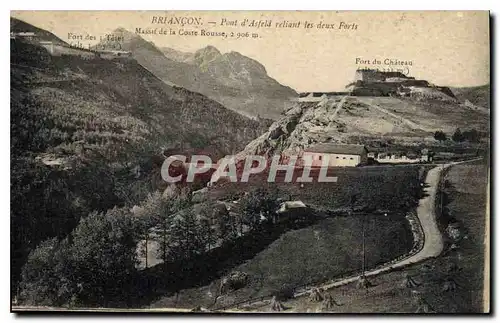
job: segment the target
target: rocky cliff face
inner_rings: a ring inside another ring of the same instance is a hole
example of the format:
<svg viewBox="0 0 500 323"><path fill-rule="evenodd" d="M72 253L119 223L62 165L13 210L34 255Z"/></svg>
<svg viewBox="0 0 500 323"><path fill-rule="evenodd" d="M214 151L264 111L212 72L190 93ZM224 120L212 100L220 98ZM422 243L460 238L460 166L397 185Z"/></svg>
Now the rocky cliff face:
<svg viewBox="0 0 500 323"><path fill-rule="evenodd" d="M300 150L316 143L333 141L338 143L343 141L341 134L345 126L342 122L338 120L336 110L346 101L340 97L333 97L331 98L326 98L318 102L299 102L286 111L282 117L271 125L267 132L262 135L248 144L242 152L238 154L238 158L242 158L247 155L264 155L269 156L282 153L282 152L291 154L299 152Z"/></svg>
<svg viewBox="0 0 500 323"><path fill-rule="evenodd" d="M457 127L466 128L487 128L489 115L479 110L473 110L453 101L443 101L429 98L363 97L332 95L324 95L320 100L297 102L282 114L281 118L274 122L266 132L251 142L237 155L237 159L242 159L248 155L256 155L295 154L303 149L318 143L328 142L369 144L389 140L395 143L408 144L420 144L424 141L434 142L433 135L435 131L440 130L452 134Z"/></svg>
<svg viewBox="0 0 500 323"><path fill-rule="evenodd" d="M208 46L206 47L201 49L197 51L193 54L193 58L192 63L193 64L199 67L201 70L206 71L211 63L217 59L222 56L222 55L219 50L212 46Z"/></svg>

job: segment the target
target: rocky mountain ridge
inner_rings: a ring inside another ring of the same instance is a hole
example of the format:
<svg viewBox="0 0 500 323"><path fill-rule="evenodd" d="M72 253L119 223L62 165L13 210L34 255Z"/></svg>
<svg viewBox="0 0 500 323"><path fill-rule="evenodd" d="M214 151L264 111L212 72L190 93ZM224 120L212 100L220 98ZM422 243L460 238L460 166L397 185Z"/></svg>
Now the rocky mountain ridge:
<svg viewBox="0 0 500 323"><path fill-rule="evenodd" d="M213 46L208 46L193 53L181 52L168 47L158 48L151 42L146 41L142 37L119 27L113 34L123 38L122 49L126 51L131 51L135 59L142 65L166 83L184 87L192 91L201 93L235 111L249 117L260 117L276 119L283 110L297 94L293 89L282 85L267 75L266 69L257 61L236 52L231 52L223 54ZM106 47L106 41L100 43L96 47Z"/></svg>

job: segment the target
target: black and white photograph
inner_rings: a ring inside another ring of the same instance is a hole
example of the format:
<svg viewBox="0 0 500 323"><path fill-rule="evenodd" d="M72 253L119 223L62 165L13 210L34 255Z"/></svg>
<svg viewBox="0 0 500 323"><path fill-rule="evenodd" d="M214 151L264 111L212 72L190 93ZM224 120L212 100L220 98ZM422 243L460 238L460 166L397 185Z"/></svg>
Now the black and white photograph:
<svg viewBox="0 0 500 323"><path fill-rule="evenodd" d="M10 11L10 305L12 313L64 311L117 312L213 313L408 314L477 314L490 312L490 147L492 114L490 104L490 12L484 11L18 11Z"/></svg>

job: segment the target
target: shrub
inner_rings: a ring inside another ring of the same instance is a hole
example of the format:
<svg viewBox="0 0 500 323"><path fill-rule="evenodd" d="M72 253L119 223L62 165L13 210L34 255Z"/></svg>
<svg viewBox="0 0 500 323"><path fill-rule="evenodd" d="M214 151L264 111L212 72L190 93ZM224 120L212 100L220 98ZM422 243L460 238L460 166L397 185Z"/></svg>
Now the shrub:
<svg viewBox="0 0 500 323"><path fill-rule="evenodd" d="M447 138L446 134L442 131L436 131L434 134L434 139L440 141L446 141L447 139Z"/></svg>

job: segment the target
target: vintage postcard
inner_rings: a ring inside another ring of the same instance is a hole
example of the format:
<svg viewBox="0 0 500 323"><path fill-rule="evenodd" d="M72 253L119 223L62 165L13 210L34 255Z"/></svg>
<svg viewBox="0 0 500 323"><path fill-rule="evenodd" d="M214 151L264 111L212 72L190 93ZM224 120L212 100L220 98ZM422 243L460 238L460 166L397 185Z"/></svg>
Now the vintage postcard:
<svg viewBox="0 0 500 323"><path fill-rule="evenodd" d="M490 313L489 199L490 153L490 17L487 11L24 11L10 12L11 221L11 311L116 311L234 313Z"/></svg>

